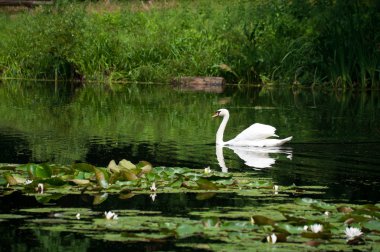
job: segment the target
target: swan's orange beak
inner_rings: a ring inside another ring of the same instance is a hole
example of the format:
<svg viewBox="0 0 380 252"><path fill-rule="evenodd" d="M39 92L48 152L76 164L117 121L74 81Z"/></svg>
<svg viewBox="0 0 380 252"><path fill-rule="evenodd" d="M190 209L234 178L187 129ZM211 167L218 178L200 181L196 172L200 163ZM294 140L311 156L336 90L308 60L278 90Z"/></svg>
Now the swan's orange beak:
<svg viewBox="0 0 380 252"><path fill-rule="evenodd" d="M216 111L212 116L212 118L218 117L219 115L218 111L217 113Z"/></svg>

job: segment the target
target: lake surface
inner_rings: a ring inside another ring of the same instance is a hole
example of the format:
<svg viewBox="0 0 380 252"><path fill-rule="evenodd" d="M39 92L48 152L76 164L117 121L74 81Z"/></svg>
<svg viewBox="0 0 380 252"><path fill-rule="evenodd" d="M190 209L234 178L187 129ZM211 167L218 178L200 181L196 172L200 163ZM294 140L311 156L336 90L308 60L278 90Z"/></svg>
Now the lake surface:
<svg viewBox="0 0 380 252"><path fill-rule="evenodd" d="M94 84L62 84L30 82L0 83L0 163L48 163L70 164L74 162L86 162L99 166L107 166L111 160L127 159L135 163L141 160L147 160L155 166L186 167L203 169L207 167L224 172L237 171L257 174L262 177L269 177L281 185L310 185L327 186L326 193L320 197L338 202L374 203L380 200L380 97L378 91L368 92L305 89L284 87L270 88L228 86L219 93L184 90L166 85L143 85L134 84L105 86ZM230 120L225 131L225 139L232 138L254 122L269 124L277 128L276 133L281 137L293 136L293 140L282 148L274 149L245 149L215 148L215 134L221 122L220 118L210 118L218 108L229 108ZM151 209L173 214L179 214L195 207L244 206L244 202L224 196L205 202L193 202L194 195L167 195L166 203L157 204ZM0 214L35 204L23 196L15 195L20 206L10 206L5 198L1 199ZM124 203L110 199L106 205L98 206L98 211L125 208ZM62 198L58 204L62 206L75 205L89 207L85 202ZM149 197L141 196L131 208L144 210ZM99 242L89 241L86 248L97 247Z"/></svg>
<svg viewBox="0 0 380 252"><path fill-rule="evenodd" d="M273 178L281 184L312 185L327 185L330 189L327 195L338 199L361 200L379 200L380 150L380 98L378 92L343 92L339 91L281 88L240 88L228 85L223 93L212 93L185 91L165 85L142 85L106 86L91 84L80 86L67 84L35 83L4 83L0 85L0 163L50 162L64 164L80 161L106 167L110 160L118 161L124 158L135 162L146 160L157 166L179 166L202 169L206 167L217 170L223 169L217 158L215 144L215 134L221 120L210 117L216 110L224 107L229 109L231 116L225 132L225 139L230 139L254 122L269 124L277 128L277 134L281 137L293 136L293 140L277 153L247 153L250 160L260 158L258 168L243 159L248 156L223 147L224 170L249 170L260 168L258 172Z"/></svg>

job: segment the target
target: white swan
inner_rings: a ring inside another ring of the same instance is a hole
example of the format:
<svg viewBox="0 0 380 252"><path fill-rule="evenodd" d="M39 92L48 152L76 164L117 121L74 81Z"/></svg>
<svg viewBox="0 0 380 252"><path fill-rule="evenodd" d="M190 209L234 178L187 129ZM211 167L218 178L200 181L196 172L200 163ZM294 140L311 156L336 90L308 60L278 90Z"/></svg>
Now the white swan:
<svg viewBox="0 0 380 252"><path fill-rule="evenodd" d="M226 126L229 119L229 111L226 109L219 109L212 117L223 117L223 119L218 130L216 134L216 145L237 146L244 146L267 147L280 146L292 139L292 136L288 137L284 139L267 139L270 137L278 137L275 133L276 129L270 125L266 125L258 123L253 124L239 134L233 139L224 143L223 139L224 131Z"/></svg>

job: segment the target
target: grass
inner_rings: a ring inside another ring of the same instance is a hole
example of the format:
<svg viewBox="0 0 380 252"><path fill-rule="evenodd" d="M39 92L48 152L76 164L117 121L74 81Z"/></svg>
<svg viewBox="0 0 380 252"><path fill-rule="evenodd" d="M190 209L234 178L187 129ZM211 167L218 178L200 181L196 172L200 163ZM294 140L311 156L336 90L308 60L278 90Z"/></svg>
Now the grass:
<svg viewBox="0 0 380 252"><path fill-rule="evenodd" d="M356 87L378 87L380 76L380 31L378 27L380 6L375 0L361 1L299 1L285 2L276 0L266 1L248 1L204 0L196 1L162 0L151 3L139 1L88 2L59 1L53 6L15 12L0 12L0 73L3 78L55 78L89 80L120 80L152 82L167 82L178 76L224 76L230 83L281 83L303 85L328 85L341 88Z"/></svg>

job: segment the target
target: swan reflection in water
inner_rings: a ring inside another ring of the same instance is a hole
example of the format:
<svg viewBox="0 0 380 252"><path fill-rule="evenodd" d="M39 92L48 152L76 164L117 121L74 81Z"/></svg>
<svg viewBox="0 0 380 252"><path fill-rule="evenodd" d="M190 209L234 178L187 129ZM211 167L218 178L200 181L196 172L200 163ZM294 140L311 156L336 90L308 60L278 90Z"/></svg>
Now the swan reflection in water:
<svg viewBox="0 0 380 252"><path fill-rule="evenodd" d="M292 160L292 149L289 147L286 148L282 147L267 147L263 148L257 147L248 147L228 146L216 145L216 154L218 163L222 170L222 172L228 172L228 168L225 163L223 152L223 148L227 148L233 150L236 155L241 159L244 160L245 164L255 169L260 169L269 168L276 163L276 157L271 157L271 154L284 154L288 159Z"/></svg>

